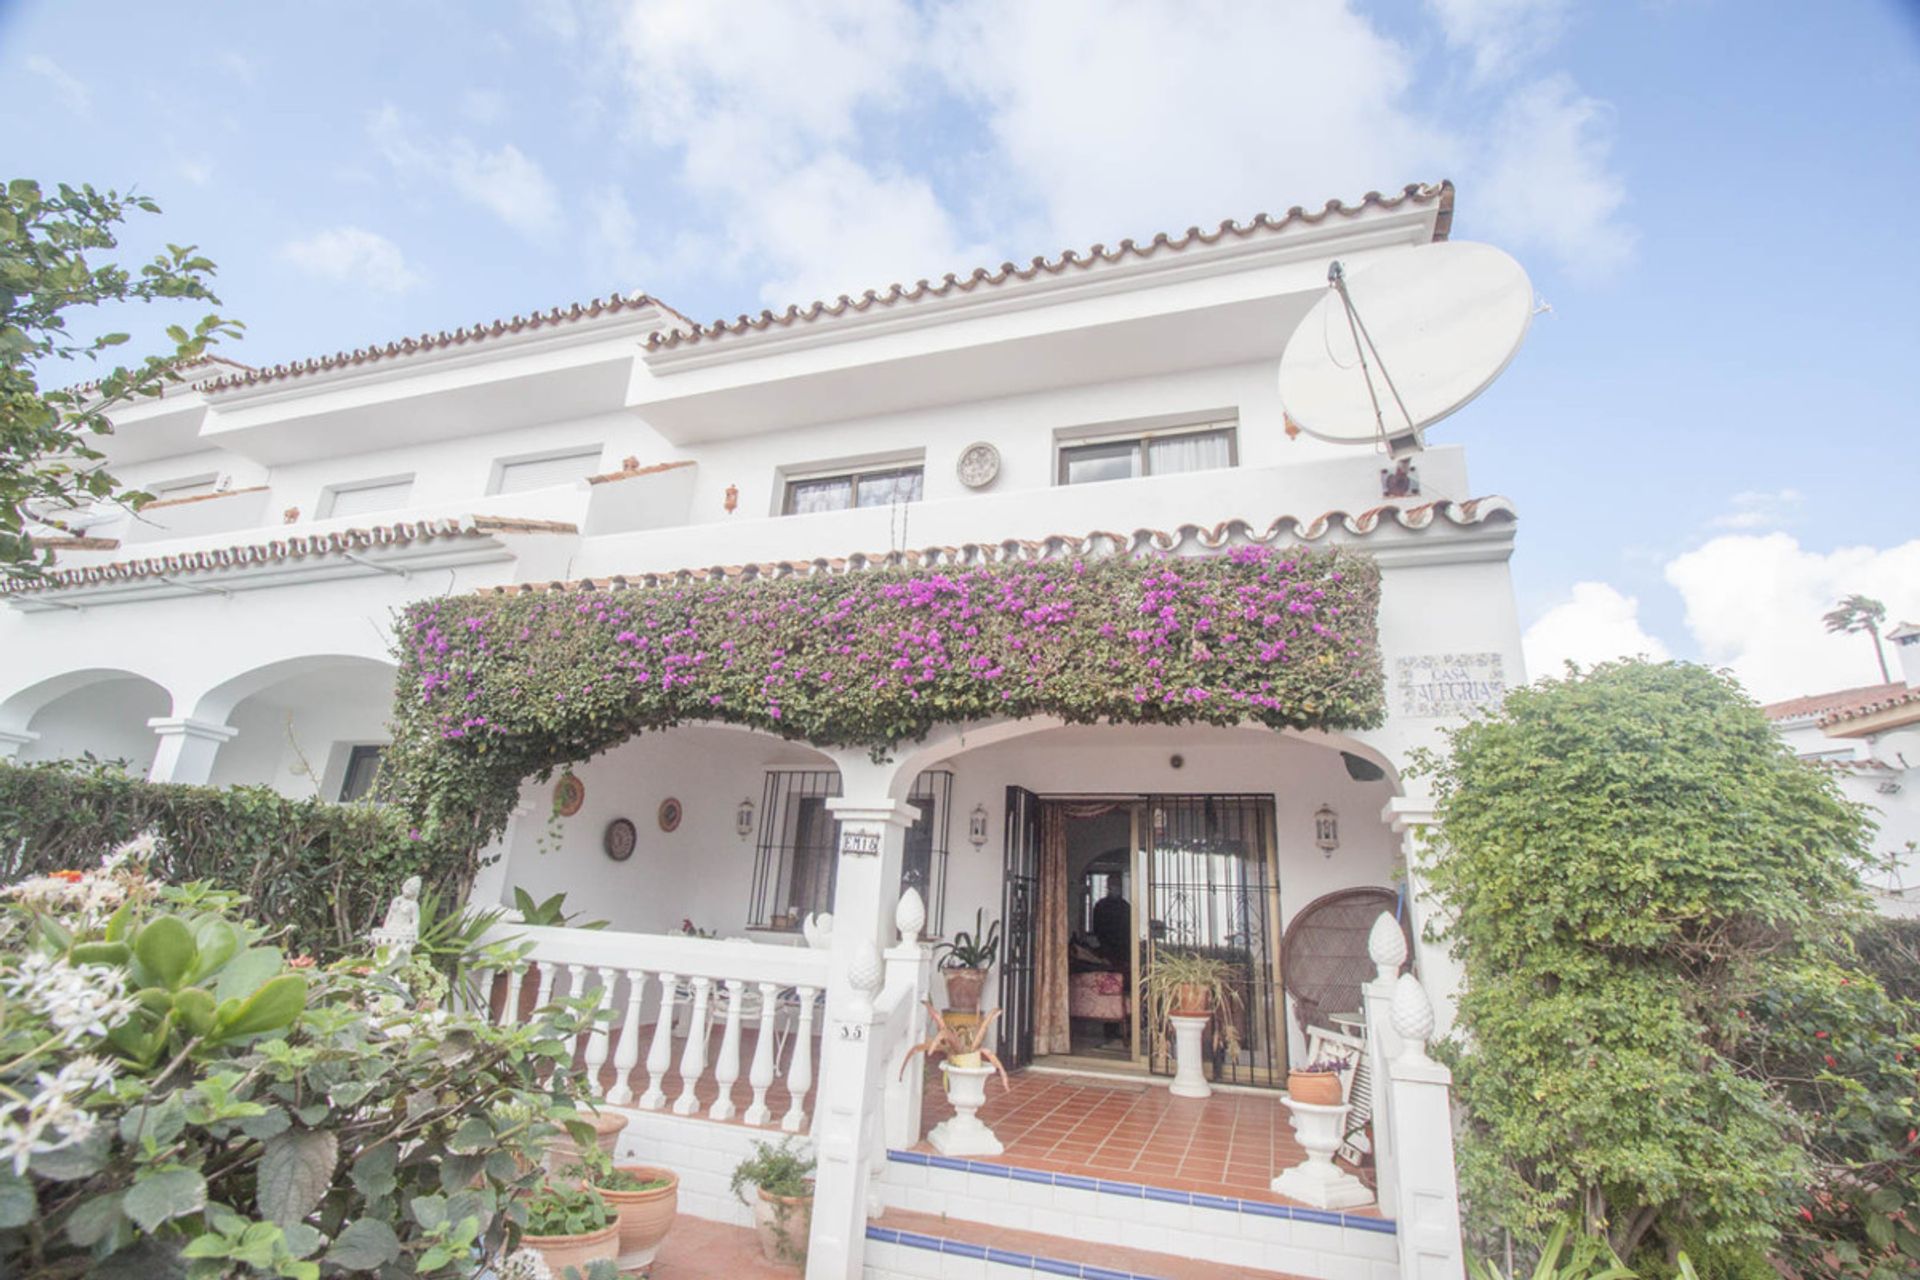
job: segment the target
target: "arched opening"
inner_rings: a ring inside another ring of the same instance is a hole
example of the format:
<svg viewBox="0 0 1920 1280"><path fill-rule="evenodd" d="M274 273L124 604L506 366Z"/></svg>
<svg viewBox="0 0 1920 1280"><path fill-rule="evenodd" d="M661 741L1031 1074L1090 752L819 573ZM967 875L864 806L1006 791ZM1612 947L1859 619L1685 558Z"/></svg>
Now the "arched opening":
<svg viewBox="0 0 1920 1280"><path fill-rule="evenodd" d="M372 798L381 752L390 740L388 724L394 693L394 666L390 663L353 655L318 655L267 664L221 682L194 701L194 718L234 728L234 737L218 749L209 782L218 786L265 784L291 796L316 797L330 801L351 801Z"/></svg>
<svg viewBox="0 0 1920 1280"><path fill-rule="evenodd" d="M22 746L14 758L25 763L92 757L104 761L120 761L132 776L146 777L159 745L148 720L169 715L174 701L168 691L154 680L127 670L104 668L67 673L17 692L0 707L0 725L16 725L35 737Z"/></svg>

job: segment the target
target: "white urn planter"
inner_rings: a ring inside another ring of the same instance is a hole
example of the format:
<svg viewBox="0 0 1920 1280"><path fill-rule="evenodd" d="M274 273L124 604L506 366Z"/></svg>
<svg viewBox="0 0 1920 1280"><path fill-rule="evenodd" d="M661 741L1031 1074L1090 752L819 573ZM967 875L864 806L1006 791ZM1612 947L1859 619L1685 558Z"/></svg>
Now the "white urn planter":
<svg viewBox="0 0 1920 1280"><path fill-rule="evenodd" d="M1338 1167L1332 1158L1343 1140L1349 1104L1326 1105L1310 1103L1288 1097L1281 1099L1292 1114L1296 1137L1307 1154L1304 1163L1284 1171L1269 1184L1273 1191L1315 1208L1332 1210L1354 1208L1374 1203L1374 1195L1352 1174Z"/></svg>
<svg viewBox="0 0 1920 1280"><path fill-rule="evenodd" d="M948 1097L956 1112L954 1116L936 1126L927 1136L930 1143L940 1154L956 1157L1001 1155L1004 1149L989 1127L977 1117L977 1112L984 1103L987 1081L996 1073L992 1066L958 1067L944 1061L940 1066L944 1075Z"/></svg>
<svg viewBox="0 0 1920 1280"><path fill-rule="evenodd" d="M1169 1089L1170 1094L1178 1097L1203 1099L1211 1096L1212 1090L1205 1077L1204 1066L1203 1035L1211 1019L1207 1016L1190 1016L1175 1014L1168 1018L1174 1029L1176 1073Z"/></svg>

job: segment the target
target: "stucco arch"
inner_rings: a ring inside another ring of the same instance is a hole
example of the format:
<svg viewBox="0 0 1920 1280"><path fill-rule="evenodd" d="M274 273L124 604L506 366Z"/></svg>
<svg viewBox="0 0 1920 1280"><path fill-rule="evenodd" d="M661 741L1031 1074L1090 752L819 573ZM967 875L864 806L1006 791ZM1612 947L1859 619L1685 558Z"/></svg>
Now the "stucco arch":
<svg viewBox="0 0 1920 1280"><path fill-rule="evenodd" d="M102 760L124 759L133 771L144 774L154 760L156 745L149 722L168 715L175 704L174 695L161 681L142 673L119 667L81 668L42 679L12 692L0 704L0 748L22 763L77 758L89 754Z"/></svg>
<svg viewBox="0 0 1920 1280"><path fill-rule="evenodd" d="M167 700L166 711L171 711L176 701L163 681L145 673L121 667L91 667L67 671L32 682L0 696L0 729L25 730L36 715L53 702L81 689L98 684L128 680L138 680L161 690Z"/></svg>
<svg viewBox="0 0 1920 1280"><path fill-rule="evenodd" d="M390 686L397 667L389 658L350 653L317 653L288 657L264 663L220 680L179 701L187 716L212 723L224 723L240 703L273 687L304 676L350 673L381 677Z"/></svg>

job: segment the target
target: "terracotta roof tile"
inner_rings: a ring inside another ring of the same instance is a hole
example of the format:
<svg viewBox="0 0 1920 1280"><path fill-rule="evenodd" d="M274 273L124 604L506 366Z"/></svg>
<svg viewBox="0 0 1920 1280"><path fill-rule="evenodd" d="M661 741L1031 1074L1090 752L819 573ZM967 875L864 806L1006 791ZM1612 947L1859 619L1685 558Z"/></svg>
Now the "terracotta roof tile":
<svg viewBox="0 0 1920 1280"><path fill-rule="evenodd" d="M236 489L232 489L168 499L159 499L146 503L140 509L141 511L184 505L237 495L264 491L269 486L257 485Z"/></svg>
<svg viewBox="0 0 1920 1280"><path fill-rule="evenodd" d="M119 539L106 537L79 535L46 535L32 537L33 547L57 551L64 550L113 550L120 546Z"/></svg>
<svg viewBox="0 0 1920 1280"><path fill-rule="evenodd" d="M518 583L482 588L480 594L510 595L542 591L599 590L712 582L745 581L849 572L875 568L961 566L977 564L1175 552L1190 542L1207 551L1236 545L1319 540L1337 528L1355 536L1366 536L1389 524L1411 531L1423 530L1438 523L1459 527L1515 520L1514 506L1504 498L1493 496L1455 503L1445 500L1409 507L1387 503L1356 514L1334 509L1310 520L1283 515L1261 529L1239 518L1208 526L1184 524L1171 531L1141 528L1129 533L1094 531L1080 536L1057 534L1034 540L1019 539L795 561L762 562L542 583Z"/></svg>
<svg viewBox="0 0 1920 1280"><path fill-rule="evenodd" d="M1866 717L1897 708L1912 705L1920 705L1920 688L1914 688L1901 684L1884 686L1893 692L1864 702L1836 708L1821 716L1819 723L1823 728Z"/></svg>
<svg viewBox="0 0 1920 1280"><path fill-rule="evenodd" d="M1198 245L1209 245L1228 238L1241 239L1299 224L1314 225L1333 217L1355 217L1370 207L1391 210L1410 203L1436 205L1435 240L1445 240L1450 233L1455 192L1450 180L1436 184L1411 184L1392 197L1369 191L1356 206L1331 199L1315 213L1296 205L1279 218L1261 212L1244 225L1229 219L1210 232L1195 226L1178 236L1162 232L1144 244L1125 238L1112 248L1097 243L1085 251L1063 250L1055 260L1036 256L1024 267L1008 262L995 269L980 267L963 276L949 273L936 284L922 278L910 287L895 283L884 291L868 290L856 299L844 294L831 303L820 299L805 306L790 305L782 314L765 309L756 316L742 315L734 320L655 333L648 338L648 350L661 351L712 340L944 296L1046 275L1054 276L1130 259L1146 259Z"/></svg>
<svg viewBox="0 0 1920 1280"><path fill-rule="evenodd" d="M589 476L588 484L599 485L682 468L696 466L696 461L689 459L672 461L642 466L638 464L637 459L630 458L625 461L633 464L618 471Z"/></svg>
<svg viewBox="0 0 1920 1280"><path fill-rule="evenodd" d="M7 581L0 594L17 596L77 587L96 586L189 573L202 573L256 567L270 563L309 559L437 540L483 537L498 533L578 533L577 526L571 523L495 516L478 516L465 519L448 518L349 528L308 535L297 535L264 543L226 547L141 559L56 570L31 580Z"/></svg>
<svg viewBox="0 0 1920 1280"><path fill-rule="evenodd" d="M1857 705L1864 705L1890 696L1907 688L1904 684L1888 683L1840 690L1822 694L1802 696L1764 705L1761 710L1771 720L1776 721L1826 715Z"/></svg>
<svg viewBox="0 0 1920 1280"><path fill-rule="evenodd" d="M419 336L248 371L211 380L201 389L213 394L275 381L295 379L409 356L436 349L475 344L512 334L589 321L651 307L690 325L678 312L644 293L613 294L608 297L532 313Z"/></svg>

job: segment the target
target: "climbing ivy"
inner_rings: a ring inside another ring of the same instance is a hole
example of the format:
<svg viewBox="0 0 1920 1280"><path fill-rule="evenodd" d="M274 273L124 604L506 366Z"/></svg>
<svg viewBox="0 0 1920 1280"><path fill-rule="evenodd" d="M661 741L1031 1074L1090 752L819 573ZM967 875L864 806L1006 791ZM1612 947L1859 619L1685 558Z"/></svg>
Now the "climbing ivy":
<svg viewBox="0 0 1920 1280"><path fill-rule="evenodd" d="M468 596L422 602L408 609L398 633L399 689L384 786L413 816L412 838L466 859L503 828L523 780L606 750L635 734L695 721L722 721L830 747L864 747L881 754L944 723L1051 715L1072 723L1254 723L1276 728L1371 728L1383 719L1383 675L1377 635L1379 568L1360 553L1245 546L1216 557L1101 558L919 570L897 568L782 578Z"/></svg>

